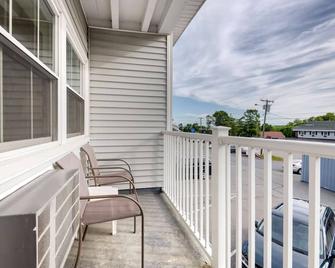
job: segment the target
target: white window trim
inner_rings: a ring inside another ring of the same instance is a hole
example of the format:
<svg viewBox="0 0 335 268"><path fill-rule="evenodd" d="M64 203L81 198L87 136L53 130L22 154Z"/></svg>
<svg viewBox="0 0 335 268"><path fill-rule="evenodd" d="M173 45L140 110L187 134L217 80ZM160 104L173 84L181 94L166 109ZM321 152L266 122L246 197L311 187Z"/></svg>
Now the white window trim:
<svg viewBox="0 0 335 268"><path fill-rule="evenodd" d="M53 71L5 30L0 25L0 34L4 35L7 39L17 47L25 54L44 69L58 80L58 133L57 140L52 142L21 148L6 152L0 154L0 179L7 178L0 181L0 199L2 199L34 179L41 174L53 168L53 163L61 157L70 152L75 152L79 153L79 148L83 145L88 142L89 124L89 63L87 53L72 22L64 1L48 0L50 7L55 14L54 31L54 57L55 71ZM84 135L68 138L66 132L66 116L67 112L66 107L66 96L67 92L66 73L66 39L67 35L82 63L82 95L85 105L85 120Z"/></svg>
<svg viewBox="0 0 335 268"><path fill-rule="evenodd" d="M89 74L84 71L86 70L85 66L88 65L88 60L86 54L83 59L83 50L85 51L84 47L79 46L74 43L75 38L72 38L73 35L70 34L71 29L68 29L66 36L66 43L68 41L74 51L80 62L80 93L79 93L70 86L67 82L67 77L66 80L66 95L68 89L79 97L84 101L84 133L82 134L78 133L78 135L74 134L76 133L67 133L67 124L66 127L66 139L70 139L70 140L74 138L83 136L88 135L87 131L86 122L87 124L86 118L88 115L88 111L86 103L87 102L85 96L87 96L86 92L88 91L88 87L85 87L85 79L88 75ZM81 44L77 38L77 44ZM66 125L67 123L68 117L67 119L66 117ZM65 63L66 68L67 68L67 64ZM66 73L67 75L67 71L66 69ZM67 104L66 107L67 109Z"/></svg>

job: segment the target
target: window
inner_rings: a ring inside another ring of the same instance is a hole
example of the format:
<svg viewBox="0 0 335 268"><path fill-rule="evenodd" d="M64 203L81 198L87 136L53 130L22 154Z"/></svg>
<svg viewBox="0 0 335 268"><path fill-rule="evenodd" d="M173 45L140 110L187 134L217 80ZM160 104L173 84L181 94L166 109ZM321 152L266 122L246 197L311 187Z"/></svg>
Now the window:
<svg viewBox="0 0 335 268"><path fill-rule="evenodd" d="M53 44L54 46L53 38L54 20L54 16L50 8L45 1L40 1L40 6L39 13L40 11L39 32L39 57L49 68L54 69L53 66L53 50L54 52Z"/></svg>
<svg viewBox="0 0 335 268"><path fill-rule="evenodd" d="M17 148L51 141L57 139L57 80L37 65L27 60L21 55L19 51L15 51L1 41L0 46L0 100L0 152L6 151Z"/></svg>
<svg viewBox="0 0 335 268"><path fill-rule="evenodd" d="M9 0L5 0L0 2L0 26L1 26L6 30L8 31L9 29Z"/></svg>
<svg viewBox="0 0 335 268"><path fill-rule="evenodd" d="M37 56L37 32L38 28L37 13L38 8L37 5L37 0L24 0L26 1L18 0L12 0L12 8L13 6L12 15L12 32L13 36L35 55Z"/></svg>
<svg viewBox="0 0 335 268"><path fill-rule="evenodd" d="M67 39L67 47L66 51L67 55L67 113L67 131L68 137L71 137L84 134L84 100L82 96L81 83L81 74L82 66L80 61L69 41Z"/></svg>
<svg viewBox="0 0 335 268"><path fill-rule="evenodd" d="M334 215L332 214L330 214L326 226L326 236L327 248L329 252L333 247L333 243L335 232L335 224Z"/></svg>
<svg viewBox="0 0 335 268"><path fill-rule="evenodd" d="M53 54L54 48L53 49L54 39L54 15L46 1L48 0L7 0L7 2L0 4L0 24L7 30L21 43L37 57L50 68L54 70L54 58ZM11 30L8 26L9 21L8 14L9 1L11 2L12 10Z"/></svg>
<svg viewBox="0 0 335 268"><path fill-rule="evenodd" d="M67 84L75 91L80 94L81 92L81 83L80 85L81 77L81 64L79 59L69 41L67 39L67 49L66 53L67 57Z"/></svg>

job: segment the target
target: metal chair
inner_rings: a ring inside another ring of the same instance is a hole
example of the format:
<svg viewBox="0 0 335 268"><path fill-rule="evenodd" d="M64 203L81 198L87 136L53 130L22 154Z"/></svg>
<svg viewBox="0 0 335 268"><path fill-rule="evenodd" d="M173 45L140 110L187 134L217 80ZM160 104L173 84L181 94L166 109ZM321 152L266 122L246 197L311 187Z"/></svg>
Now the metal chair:
<svg viewBox="0 0 335 268"><path fill-rule="evenodd" d="M106 222L128 218L141 216L141 258L141 267L144 268L144 217L142 208L138 201L138 197L133 182L129 179L129 183L133 186L134 198L126 195L105 195L93 196L89 195L89 190L83 169L80 161L72 152L56 162L57 166L63 169L75 169L79 170L80 190L80 201L81 199L80 208L81 218L78 237L79 241L78 249L75 264L75 268L78 266L83 238L82 232L82 228L92 224Z"/></svg>
<svg viewBox="0 0 335 268"><path fill-rule="evenodd" d="M88 143L81 147L81 157L86 157L87 167L87 178L93 179L96 186L101 185L120 183L131 180L134 185L134 178L132 174L130 165L126 161L122 159L97 159L93 147ZM120 163L124 166L106 165L99 165L99 161L109 162L114 163ZM131 191L131 184L129 184L129 188ZM100 175L105 174L102 176Z"/></svg>

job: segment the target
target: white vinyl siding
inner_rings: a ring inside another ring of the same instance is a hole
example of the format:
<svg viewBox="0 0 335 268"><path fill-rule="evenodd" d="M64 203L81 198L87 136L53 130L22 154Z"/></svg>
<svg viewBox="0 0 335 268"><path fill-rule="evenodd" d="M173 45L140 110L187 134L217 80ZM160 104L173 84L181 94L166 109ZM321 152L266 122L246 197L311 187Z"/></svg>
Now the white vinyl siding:
<svg viewBox="0 0 335 268"><path fill-rule="evenodd" d="M161 132L166 129L167 93L167 72L167 36L116 32L91 28L90 33L90 129L91 143L94 147L98 158L125 158L132 166L137 187L162 187L163 175L163 142Z"/></svg>

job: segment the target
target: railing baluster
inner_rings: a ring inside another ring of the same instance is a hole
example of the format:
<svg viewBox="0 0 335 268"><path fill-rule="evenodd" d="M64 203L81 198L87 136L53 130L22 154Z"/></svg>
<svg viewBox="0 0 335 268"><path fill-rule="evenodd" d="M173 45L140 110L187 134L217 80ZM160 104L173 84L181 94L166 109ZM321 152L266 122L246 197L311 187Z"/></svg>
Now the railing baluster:
<svg viewBox="0 0 335 268"><path fill-rule="evenodd" d="M194 215L195 221L195 231L196 235L200 235L199 228L199 179L198 175L199 157L198 151L199 147L199 140L195 140L195 152L194 171L194 179L195 197L195 211Z"/></svg>
<svg viewBox="0 0 335 268"><path fill-rule="evenodd" d="M192 138L190 141L190 180L190 225L192 229L194 226L194 175L194 141Z"/></svg>
<svg viewBox="0 0 335 268"><path fill-rule="evenodd" d="M172 192L174 202L176 205L176 195L177 191L176 190L177 174L177 164L178 160L177 155L177 137L174 137L174 144L173 149L174 161L173 165L174 171L173 173L174 175L172 187L173 193Z"/></svg>
<svg viewBox="0 0 335 268"><path fill-rule="evenodd" d="M236 268L241 268L242 266L242 227L243 229L242 222L242 204L243 206L242 199L242 192L243 194L242 187L242 152L241 147L238 146L236 149L236 169L237 191L236 212Z"/></svg>
<svg viewBox="0 0 335 268"><path fill-rule="evenodd" d="M166 189L168 193L168 195L170 195L169 182L170 184L171 176L171 137L169 134L167 137L167 162L168 160L167 167L168 167L167 174Z"/></svg>
<svg viewBox="0 0 335 268"><path fill-rule="evenodd" d="M263 263L265 268L271 268L272 252L272 195L272 151L268 150L264 150L264 194L265 198L264 203L264 254Z"/></svg>
<svg viewBox="0 0 335 268"><path fill-rule="evenodd" d="M226 155L225 157L226 163L226 220L227 218L226 227L226 246L227 252L226 267L229 268L231 267L231 158L230 145L225 145L226 149L225 151Z"/></svg>
<svg viewBox="0 0 335 268"><path fill-rule="evenodd" d="M177 140L177 159L178 157L177 166L178 166L177 171L177 181L176 185L177 191L177 207L180 213L181 211L181 137L178 137Z"/></svg>
<svg viewBox="0 0 335 268"><path fill-rule="evenodd" d="M189 172L189 168L190 154L189 153L190 139L187 138L186 141L186 217L188 224L190 220L190 183Z"/></svg>
<svg viewBox="0 0 335 268"><path fill-rule="evenodd" d="M164 146L164 176L163 185L164 191L166 191L166 187L167 175L168 166L166 165L168 164L167 161L167 134L165 134L163 138Z"/></svg>
<svg viewBox="0 0 335 268"><path fill-rule="evenodd" d="M210 218L209 201L210 194L209 183L209 143L207 140L205 143L205 245L208 249L209 247L209 233L210 229L209 222Z"/></svg>
<svg viewBox="0 0 335 268"><path fill-rule="evenodd" d="M185 162L186 154L186 138L183 138L182 143L183 148L182 159L182 214L184 217L185 219L186 213L186 193L185 189L186 175L186 160Z"/></svg>
<svg viewBox="0 0 335 268"><path fill-rule="evenodd" d="M204 235L203 237L204 231L204 200L203 182L204 184L203 177L203 160L204 162L203 155L203 147L204 143L203 140L200 140L199 144L200 148L199 153L199 173L200 195L200 238L202 242L204 239Z"/></svg>
<svg viewBox="0 0 335 268"><path fill-rule="evenodd" d="M293 153L288 153L284 159L284 205L283 234L283 268L292 268L292 244L293 222L293 214L292 210L293 202L292 197L293 199L293 169L292 165L293 159Z"/></svg>
<svg viewBox="0 0 335 268"><path fill-rule="evenodd" d="M174 137L172 135L170 138L170 169L171 169L169 185L169 190L171 198L172 198L173 191L172 186L174 177L173 174L174 161L173 148L173 144L174 146L173 141Z"/></svg>
<svg viewBox="0 0 335 268"><path fill-rule="evenodd" d="M309 156L309 215L308 246L308 267L310 268L319 267L320 235L320 175L320 157Z"/></svg>
<svg viewBox="0 0 335 268"><path fill-rule="evenodd" d="M255 149L250 147L249 149L248 147L248 169L249 175L248 173L249 183L248 187L249 189L248 201L249 209L248 232L248 267L250 268L254 268L255 266Z"/></svg>

